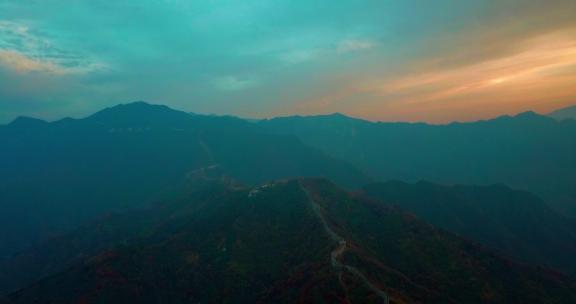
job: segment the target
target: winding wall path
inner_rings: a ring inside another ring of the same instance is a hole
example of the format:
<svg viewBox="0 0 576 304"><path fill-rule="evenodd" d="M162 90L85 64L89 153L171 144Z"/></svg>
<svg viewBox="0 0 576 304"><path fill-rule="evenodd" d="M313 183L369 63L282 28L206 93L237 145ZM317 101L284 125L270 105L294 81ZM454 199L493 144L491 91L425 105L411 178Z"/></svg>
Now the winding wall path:
<svg viewBox="0 0 576 304"><path fill-rule="evenodd" d="M337 234L326 219L322 207L314 200L305 186L300 183L300 186L302 190L306 195L315 213L322 223L325 230L332 240L336 242L338 245L331 253L331 265L339 274L340 281L347 294L347 289L341 277L343 271L345 270L357 277L373 292L381 298L385 304L389 304L389 298L386 292L380 289L370 282L364 274L360 270L353 266L347 265L340 261L341 256L345 253L348 248L348 243L341 235Z"/></svg>

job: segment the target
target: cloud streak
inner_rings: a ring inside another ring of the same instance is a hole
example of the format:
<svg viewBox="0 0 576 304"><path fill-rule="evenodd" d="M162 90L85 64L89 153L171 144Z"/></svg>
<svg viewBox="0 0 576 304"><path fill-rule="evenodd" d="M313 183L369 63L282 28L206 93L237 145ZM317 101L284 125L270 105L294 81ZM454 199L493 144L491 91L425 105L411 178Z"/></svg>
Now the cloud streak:
<svg viewBox="0 0 576 304"><path fill-rule="evenodd" d="M576 50L576 22L563 19L558 16L574 15L575 11L561 12L550 10L541 11L539 15L527 14L523 22L531 26L519 27L511 22L493 24L501 30L495 33L494 28L486 25L461 33L451 34L445 33L434 42L426 41L428 47L425 54L418 54L412 59L397 65L389 65L388 71L383 73L374 68L364 75L360 74L335 90L302 101L294 108L297 113L320 112L342 112L375 120L400 120L444 123L456 120L475 120L532 110L544 113L576 103ZM559 17L548 24L541 24L544 17Z"/></svg>
<svg viewBox="0 0 576 304"><path fill-rule="evenodd" d="M62 75L68 74L85 73L98 69L102 69L106 66L102 63L95 62L86 56L72 51L67 51L58 47L55 42L36 31L26 24L21 22L7 21L0 21L0 64L19 73L40 72Z"/></svg>

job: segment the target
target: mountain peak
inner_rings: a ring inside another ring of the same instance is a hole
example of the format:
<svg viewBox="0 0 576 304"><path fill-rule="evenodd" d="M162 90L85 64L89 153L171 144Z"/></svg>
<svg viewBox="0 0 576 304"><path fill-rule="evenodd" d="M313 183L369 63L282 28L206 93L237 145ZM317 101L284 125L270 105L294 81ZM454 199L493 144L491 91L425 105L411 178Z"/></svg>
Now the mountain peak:
<svg viewBox="0 0 576 304"><path fill-rule="evenodd" d="M335 112L326 116L339 117L350 118L350 117L340 112Z"/></svg>
<svg viewBox="0 0 576 304"><path fill-rule="evenodd" d="M47 124L47 122L43 120L31 117L25 116L18 116L17 118L12 121L9 125L15 127L33 127L40 126L46 124Z"/></svg>
<svg viewBox="0 0 576 304"><path fill-rule="evenodd" d="M541 115L533 111L525 111L527 112L523 112L511 117L512 119L517 120L523 121L544 122L549 122L554 120L549 117L544 115Z"/></svg>
<svg viewBox="0 0 576 304"><path fill-rule="evenodd" d="M137 101L132 103L122 104L107 108L88 117L88 120L95 121L98 123L113 124L118 124L130 126L154 123L157 124L163 124L172 123L190 118L191 115L187 113L169 108L169 106L152 104L142 101Z"/></svg>
<svg viewBox="0 0 576 304"><path fill-rule="evenodd" d="M514 116L514 117L519 118L531 118L538 117L542 116L533 111L525 111L527 112L522 112Z"/></svg>
<svg viewBox="0 0 576 304"><path fill-rule="evenodd" d="M319 115L319 117L329 118L333 119L346 120L359 120L359 119L345 114L340 112L334 112L334 113L323 115Z"/></svg>
<svg viewBox="0 0 576 304"><path fill-rule="evenodd" d="M572 105L574 106L570 106L563 108L559 109L548 114L548 116L558 120L572 119L576 119L576 105Z"/></svg>
<svg viewBox="0 0 576 304"><path fill-rule="evenodd" d="M170 108L164 105L159 105L153 104L143 101L135 101L128 103L120 104L110 107L106 108L103 110L96 113L96 114L107 111L130 111L142 110L165 109L170 109Z"/></svg>

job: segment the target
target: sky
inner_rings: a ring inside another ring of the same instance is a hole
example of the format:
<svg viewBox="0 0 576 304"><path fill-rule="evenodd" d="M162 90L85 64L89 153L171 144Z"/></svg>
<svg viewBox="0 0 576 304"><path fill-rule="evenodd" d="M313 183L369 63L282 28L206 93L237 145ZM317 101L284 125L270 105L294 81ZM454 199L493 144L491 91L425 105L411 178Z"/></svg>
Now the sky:
<svg viewBox="0 0 576 304"><path fill-rule="evenodd" d="M6 123L22 115L52 120L67 116L82 117L109 106L140 100L166 105L185 111L256 118L292 115L309 115L339 112L372 120L391 121L423 121L434 123L477 120L532 110L541 113L576 104L576 0L200 0L0 0L0 123Z"/></svg>

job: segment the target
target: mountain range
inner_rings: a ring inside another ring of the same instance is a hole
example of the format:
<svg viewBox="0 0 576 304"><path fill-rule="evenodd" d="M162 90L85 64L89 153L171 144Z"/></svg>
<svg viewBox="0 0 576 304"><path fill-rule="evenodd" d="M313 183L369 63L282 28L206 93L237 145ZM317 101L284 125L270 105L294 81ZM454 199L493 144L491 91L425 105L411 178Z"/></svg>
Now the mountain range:
<svg viewBox="0 0 576 304"><path fill-rule="evenodd" d="M570 107L562 108L552 112L547 115L558 120L572 119L576 119L576 106L572 106Z"/></svg>
<svg viewBox="0 0 576 304"><path fill-rule="evenodd" d="M576 274L576 262L573 255L576 251L576 221L565 217L554 211L539 198L532 194L524 191L513 190L503 185L479 186L461 185L447 186L424 182L411 184L397 181L371 184L363 187L363 192L369 196L412 213L437 227L444 229L480 243L513 258L527 263L554 268L572 274Z"/></svg>
<svg viewBox="0 0 576 304"><path fill-rule="evenodd" d="M295 135L305 143L316 148L333 157L347 161L378 180L399 180L409 182L425 180L442 184L505 184L511 187L532 192L538 195L554 208L572 217L576 216L576 143L576 120L556 120L530 111L516 116L504 116L489 120L467 123L453 123L445 125L432 125L421 123L396 123L372 122L345 116L341 114L302 117L298 116L278 118L258 122L273 134Z"/></svg>
<svg viewBox="0 0 576 304"><path fill-rule="evenodd" d="M123 210L145 204L151 199L169 191L191 171L218 165L231 176L243 182L254 183L290 176L324 176L344 185L357 186L369 180L364 174L351 165L335 159L303 143L294 136L276 135L265 132L255 125L237 118L193 115L161 106L137 102L105 109L84 119L65 119L50 123L30 118L19 118L9 125L0 127L0 168L0 221L2 225L0 232L0 257L6 257L43 239L68 231L86 221L114 210Z"/></svg>
<svg viewBox="0 0 576 304"><path fill-rule="evenodd" d="M576 303L576 219L576 120L558 120L531 112L484 121L443 125L369 122L340 114L255 120L193 114L141 101L108 108L82 119L67 118L52 122L22 116L0 129L0 234L0 303L497 303Z"/></svg>
<svg viewBox="0 0 576 304"><path fill-rule="evenodd" d="M189 183L169 199L134 214L113 216L83 228L82 232L68 237L67 244L86 244L107 239L99 252L8 296L5 300L10 303L319 303L566 303L576 301L575 281L556 272L524 265L500 256L483 247L436 228L405 212L359 194L350 193L323 179L301 179L270 182L257 187L247 187L223 179ZM72 250L82 252L81 246Z"/></svg>

